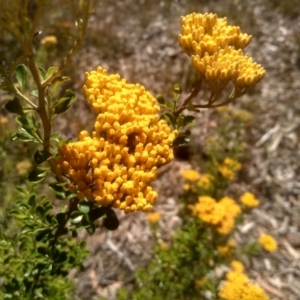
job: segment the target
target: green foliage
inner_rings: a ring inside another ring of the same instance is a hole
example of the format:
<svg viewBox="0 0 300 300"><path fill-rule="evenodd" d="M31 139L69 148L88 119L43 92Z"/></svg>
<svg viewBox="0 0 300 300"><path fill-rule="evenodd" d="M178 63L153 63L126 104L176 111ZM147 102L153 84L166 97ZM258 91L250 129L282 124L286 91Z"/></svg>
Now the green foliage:
<svg viewBox="0 0 300 300"><path fill-rule="evenodd" d="M131 299L136 300L143 299L147 300L174 299L200 299L201 294L199 288L196 283L196 279L204 278L210 271L214 269L215 264L218 260L216 253L214 242L211 241L211 236L200 221L191 218L186 222L184 226L178 230L169 248L164 249L158 244L155 250L154 258L148 266L146 270L139 270L136 275L136 282L134 294L127 294L123 291L119 293L120 297L117 299ZM213 280L208 280L205 285L210 285L211 289L216 291L216 282Z"/></svg>
<svg viewBox="0 0 300 300"><path fill-rule="evenodd" d="M47 198L43 196L37 196L37 185L31 185L31 187L19 187L16 198L16 202L14 207L10 214L17 222L20 227L16 234L8 235L4 232L0 232L1 241L0 244L0 260L1 266L0 277L2 281L2 286L0 294L4 299L38 299L42 298L51 299L68 299L73 288L72 282L65 278L69 269L80 266L82 261L87 255L84 242L78 242L72 238L67 234L68 230L64 228L64 236L57 230L66 220L52 214L53 206Z"/></svg>

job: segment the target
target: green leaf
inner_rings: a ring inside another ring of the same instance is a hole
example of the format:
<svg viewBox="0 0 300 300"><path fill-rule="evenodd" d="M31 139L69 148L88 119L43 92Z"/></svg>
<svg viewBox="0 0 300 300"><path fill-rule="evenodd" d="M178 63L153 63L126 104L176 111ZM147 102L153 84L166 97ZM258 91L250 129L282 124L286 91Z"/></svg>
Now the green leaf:
<svg viewBox="0 0 300 300"><path fill-rule="evenodd" d="M53 106L53 108L54 116L61 113L65 112L77 98L75 93L68 89L65 93L63 97L58 100Z"/></svg>
<svg viewBox="0 0 300 300"><path fill-rule="evenodd" d="M200 112L200 110L196 108L193 104L189 104L187 108L188 111Z"/></svg>
<svg viewBox="0 0 300 300"><path fill-rule="evenodd" d="M70 215L71 221L73 224L77 224L80 223L83 217L83 213L79 211L74 211L73 213L72 211L71 217Z"/></svg>
<svg viewBox="0 0 300 300"><path fill-rule="evenodd" d="M184 117L183 115L180 115L177 120L177 129L181 129L183 127Z"/></svg>
<svg viewBox="0 0 300 300"><path fill-rule="evenodd" d="M66 218L66 213L60 212L62 213L58 213L55 217L58 223L60 224L64 222L65 222Z"/></svg>
<svg viewBox="0 0 300 300"><path fill-rule="evenodd" d="M184 127L189 124L193 123L195 119L195 117L190 115L184 115L184 120L183 127Z"/></svg>
<svg viewBox="0 0 300 300"><path fill-rule="evenodd" d="M45 80L47 73L48 72L44 71L46 70L41 67L38 67L39 72L42 79L43 80Z"/></svg>
<svg viewBox="0 0 300 300"><path fill-rule="evenodd" d="M78 210L85 214L88 213L89 213L90 209L90 207L89 203L85 202L81 202L83 203L79 203L77 207L78 207Z"/></svg>
<svg viewBox="0 0 300 300"><path fill-rule="evenodd" d="M19 82L20 90L23 91L27 80L27 77L28 75L26 66L23 64L21 64L17 66L15 71L16 73L16 77L18 84Z"/></svg>
<svg viewBox="0 0 300 300"><path fill-rule="evenodd" d="M54 78L52 82L51 81L51 86L49 88L49 95L50 99L57 99L58 95L58 93L62 87L64 83L70 80L68 77L64 76L59 76L55 78Z"/></svg>
<svg viewBox="0 0 300 300"><path fill-rule="evenodd" d="M29 232L33 232L34 228L31 224L31 226L29 225L24 225L21 229L21 234L24 234Z"/></svg>
<svg viewBox="0 0 300 300"><path fill-rule="evenodd" d="M92 222L91 221L87 216L88 215L84 215L81 221L81 226L85 227L86 228L90 226Z"/></svg>
<svg viewBox="0 0 300 300"><path fill-rule="evenodd" d="M173 128L176 128L176 121L175 117L172 113L166 112L168 113L164 113L161 117L161 119L164 119L168 121Z"/></svg>
<svg viewBox="0 0 300 300"><path fill-rule="evenodd" d="M47 78L53 75L58 69L58 67L50 67L47 72L45 77Z"/></svg>
<svg viewBox="0 0 300 300"><path fill-rule="evenodd" d="M36 150L35 154L34 155L34 161L38 164L40 164L46 161L51 157L52 157L52 154L46 150Z"/></svg>
<svg viewBox="0 0 300 300"><path fill-rule="evenodd" d="M21 106L20 101L17 97L14 97L14 98L6 103L5 108L8 111L12 113L20 115L24 115L23 107Z"/></svg>
<svg viewBox="0 0 300 300"><path fill-rule="evenodd" d="M55 261L57 263L61 263L65 262L68 258L67 252L64 251L60 253L59 254L56 258Z"/></svg>
<svg viewBox="0 0 300 300"><path fill-rule="evenodd" d="M57 134L54 134L50 136L50 140L57 141L55 142L60 142L61 141L61 137L60 134L56 133Z"/></svg>
<svg viewBox="0 0 300 300"><path fill-rule="evenodd" d="M45 211L43 206L42 205L38 205L36 209L36 214L42 219L45 215Z"/></svg>
<svg viewBox="0 0 300 300"><path fill-rule="evenodd" d="M33 208L35 208L37 203L37 200L36 195L31 195L28 200L28 204Z"/></svg>
<svg viewBox="0 0 300 300"><path fill-rule="evenodd" d="M40 182L44 179L46 175L49 170L49 168L42 168L38 167L38 168L33 169L30 173L28 177L29 181L34 182Z"/></svg>
<svg viewBox="0 0 300 300"><path fill-rule="evenodd" d="M63 183L57 181L49 183L49 185L54 191L59 192L65 191L66 182L65 184L65 182Z"/></svg>
<svg viewBox="0 0 300 300"><path fill-rule="evenodd" d="M17 140L21 140L21 141L26 142L33 141L31 142L39 143L39 142L36 138L36 137L32 135L32 131L31 130L27 130L24 128L20 128L19 131L19 133L15 133L11 136L11 140L13 141Z"/></svg>
<svg viewBox="0 0 300 300"><path fill-rule="evenodd" d="M173 142L173 146L177 146L181 147L186 145L190 142L190 138L187 136L183 135L181 136L177 136Z"/></svg>
<svg viewBox="0 0 300 300"><path fill-rule="evenodd" d="M163 95L160 95L156 98L158 103L162 105L165 105L166 103L166 102Z"/></svg>
<svg viewBox="0 0 300 300"><path fill-rule="evenodd" d="M57 198L62 200L67 198L69 196L69 192L65 187L66 183L56 182L51 182L49 185L54 191Z"/></svg>
<svg viewBox="0 0 300 300"><path fill-rule="evenodd" d="M182 91L181 85L179 84L174 84L173 88L173 92L175 96L176 94L176 97L180 95L181 95Z"/></svg>
<svg viewBox="0 0 300 300"><path fill-rule="evenodd" d="M89 213L89 219L92 221L94 221L98 219L104 215L105 213L105 208L103 207L95 207L97 208L92 208Z"/></svg>
<svg viewBox="0 0 300 300"><path fill-rule="evenodd" d="M184 133L184 135L189 136L191 135L191 130L186 130Z"/></svg>
<svg viewBox="0 0 300 300"><path fill-rule="evenodd" d="M22 126L27 129L33 129L37 130L37 127L35 117L33 114L26 114L28 115L21 116L17 116L15 120L16 120L17 124L20 124L18 125Z"/></svg>
<svg viewBox="0 0 300 300"><path fill-rule="evenodd" d="M48 255L48 248L44 246L39 246L37 249L37 250L40 254L44 256Z"/></svg>
<svg viewBox="0 0 300 300"><path fill-rule="evenodd" d="M119 226L119 221L113 209L109 208L111 209L106 210L106 215L103 221L103 226L108 229L111 230L116 230Z"/></svg>
<svg viewBox="0 0 300 300"><path fill-rule="evenodd" d="M29 93L32 95L36 97L37 99L38 97L38 90L33 90Z"/></svg>
<svg viewBox="0 0 300 300"><path fill-rule="evenodd" d="M92 235L95 231L96 227L94 223L91 223L90 226L89 225L86 229L88 233Z"/></svg>

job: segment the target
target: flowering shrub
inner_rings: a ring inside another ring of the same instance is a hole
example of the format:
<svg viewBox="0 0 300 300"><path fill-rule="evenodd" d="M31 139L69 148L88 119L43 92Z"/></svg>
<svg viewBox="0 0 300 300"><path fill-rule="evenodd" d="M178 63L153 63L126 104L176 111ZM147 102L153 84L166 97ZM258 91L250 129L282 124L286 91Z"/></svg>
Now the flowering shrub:
<svg viewBox="0 0 300 300"><path fill-rule="evenodd" d="M175 84L173 99L166 100L162 95L155 99L141 84L129 84L117 74L110 74L102 67L87 73L83 93L96 115L92 132L81 131L77 140L65 139L58 133L53 132L53 120L66 112L76 100L76 94L63 86L69 79L62 74L81 44L87 28L88 18L97 3L92 1L67 1L69 11L76 26L70 35L74 43L70 51L57 67L51 67L45 70L39 63L46 52L55 54L58 41L54 35L42 39L40 50L36 52L34 39L39 33L37 26L50 0L37 1L34 12L30 11L29 3L1 1L0 26L12 35L20 48L21 55L15 59L0 65L0 88L10 97L5 106L6 111L16 115L18 131L12 134L12 140L35 144L33 162L23 162L16 166L20 176L28 176L28 182L17 187L16 199L10 208L9 215L17 225L12 233L6 224L0 235L0 278L1 286L0 297L7 299L67 299L72 297L72 282L64 279L71 268L79 267L86 256L85 243L75 238L82 228L93 234L101 218L104 228L111 230L118 229L119 221L113 209L117 208L127 213L138 211L149 212L155 203L157 194L149 184L157 178L157 169L173 160L173 147L187 145L191 131L185 127L192 124L195 118L188 111L199 112L198 108L215 108L232 102L245 93L264 76L265 70L242 51L250 42L251 36L242 33L238 27L228 25L226 18L220 19L214 14L192 14L181 18L180 46L189 56L197 77L193 89L187 97L182 98L180 85ZM160 247L159 261L168 267L167 273L161 273L162 268L151 262L149 274L157 277L151 282L156 285L150 292L141 290L142 299L178 299L183 295L199 295L199 289L212 290L216 295L220 280L208 276L223 258L234 252L235 246L229 237L241 212L241 207L232 199L223 195L224 187L234 179L242 165L233 157L216 157L210 166L213 171L200 174L194 170L186 171L184 176L189 185L183 197L185 205L185 223L174 239L172 247ZM205 84L212 92L204 105L197 97ZM54 209L52 198L42 194L49 187L54 191L55 199L64 201ZM221 95L228 85L234 88L224 101ZM153 223L159 222L160 214L151 214L148 219ZM239 273L241 284L250 288L246 276ZM246 197L242 202L250 207L254 207L256 202ZM227 285L223 285L220 295L226 295ZM202 266L190 272L195 263ZM165 111L159 116L160 107ZM43 189L38 188L43 181Z"/></svg>

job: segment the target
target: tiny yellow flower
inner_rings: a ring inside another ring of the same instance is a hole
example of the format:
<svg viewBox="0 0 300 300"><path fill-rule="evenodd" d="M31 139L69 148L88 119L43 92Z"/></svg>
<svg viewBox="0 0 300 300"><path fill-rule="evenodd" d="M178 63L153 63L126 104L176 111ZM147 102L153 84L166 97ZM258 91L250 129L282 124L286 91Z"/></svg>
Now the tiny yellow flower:
<svg viewBox="0 0 300 300"><path fill-rule="evenodd" d="M225 245L221 245L217 246L217 250L219 253L221 255L225 257L231 257L234 253L236 246L236 241L232 238L231 237Z"/></svg>
<svg viewBox="0 0 300 300"><path fill-rule="evenodd" d="M149 213L147 216L148 221L153 224L159 223L158 222L160 219L161 218L161 214L158 212L152 212L154 213Z"/></svg>
<svg viewBox="0 0 300 300"><path fill-rule="evenodd" d="M201 174L199 181L197 183L198 186L203 189L210 189L212 186L213 179L214 179L212 175L208 174L203 174L202 176Z"/></svg>
<svg viewBox="0 0 300 300"><path fill-rule="evenodd" d="M169 246L168 243L164 242L161 242L160 245L161 249L166 250L170 247Z"/></svg>
<svg viewBox="0 0 300 300"><path fill-rule="evenodd" d="M0 124L8 124L8 119L5 117L0 116Z"/></svg>
<svg viewBox="0 0 300 300"><path fill-rule="evenodd" d="M183 171L181 175L183 179L194 182L195 181L199 180L200 176L200 175L197 171L191 169Z"/></svg>
<svg viewBox="0 0 300 300"><path fill-rule="evenodd" d="M28 161L24 161L17 163L16 167L18 172L19 177L20 176L23 176L27 174L29 170L32 166L32 163Z"/></svg>
<svg viewBox="0 0 300 300"><path fill-rule="evenodd" d="M226 214L231 217L234 218L238 216L241 212L241 208L240 207L232 198L228 197L223 197L219 202L219 204L223 205L226 211Z"/></svg>
<svg viewBox="0 0 300 300"><path fill-rule="evenodd" d="M183 189L184 191L188 191L191 190L191 185L189 184L184 184Z"/></svg>
<svg viewBox="0 0 300 300"><path fill-rule="evenodd" d="M253 194L248 192L247 192L243 194L240 199L243 204L248 207L251 208L257 207L259 204L259 200L257 200Z"/></svg>
<svg viewBox="0 0 300 300"><path fill-rule="evenodd" d="M215 225L219 224L221 222L225 215L225 210L223 206L218 204L214 199L208 196L200 196L198 199L198 203L196 204L196 208L199 217L202 221Z"/></svg>
<svg viewBox="0 0 300 300"><path fill-rule="evenodd" d="M258 240L259 244L267 251L269 252L273 252L277 250L278 246L276 240L271 236L267 234L261 234Z"/></svg>
<svg viewBox="0 0 300 300"><path fill-rule="evenodd" d="M57 45L57 41L58 43L56 36L52 35L51 35L44 37L41 41L41 45L46 46L44 47L49 47Z"/></svg>
<svg viewBox="0 0 300 300"><path fill-rule="evenodd" d="M238 171L241 169L241 164L237 161L233 159L227 157L224 161L218 168L219 172L221 173L223 177L231 181L232 180L233 180L236 173Z"/></svg>

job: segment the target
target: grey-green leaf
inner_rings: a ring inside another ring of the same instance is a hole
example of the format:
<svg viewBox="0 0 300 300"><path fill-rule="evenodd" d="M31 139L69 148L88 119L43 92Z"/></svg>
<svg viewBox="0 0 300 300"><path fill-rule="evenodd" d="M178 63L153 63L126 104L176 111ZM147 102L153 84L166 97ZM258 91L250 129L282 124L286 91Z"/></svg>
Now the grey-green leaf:
<svg viewBox="0 0 300 300"><path fill-rule="evenodd" d="M19 85L21 91L24 91L24 88L27 80L28 74L26 66L23 64L21 64L17 66L15 71L16 73L16 78Z"/></svg>

